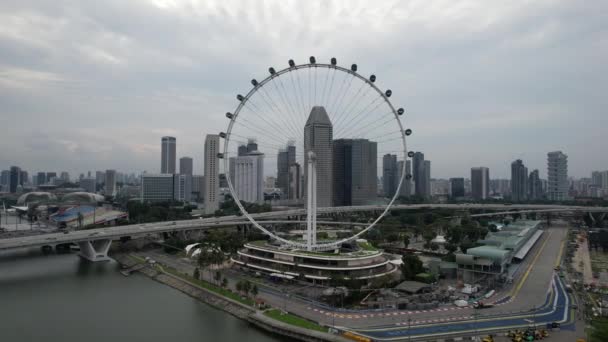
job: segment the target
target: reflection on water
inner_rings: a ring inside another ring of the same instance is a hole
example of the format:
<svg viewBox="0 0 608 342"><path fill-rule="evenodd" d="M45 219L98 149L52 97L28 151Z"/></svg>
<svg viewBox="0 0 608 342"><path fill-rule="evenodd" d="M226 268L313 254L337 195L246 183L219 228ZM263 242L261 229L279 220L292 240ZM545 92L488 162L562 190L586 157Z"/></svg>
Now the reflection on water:
<svg viewBox="0 0 608 342"><path fill-rule="evenodd" d="M267 334L232 316L201 303L171 288L137 274L125 278L118 272L119 266L116 262L94 263L86 261L71 253L43 255L38 248L0 254L0 341L57 341L74 342L78 341L101 342L144 341L148 342L185 341L281 341L277 337Z"/></svg>

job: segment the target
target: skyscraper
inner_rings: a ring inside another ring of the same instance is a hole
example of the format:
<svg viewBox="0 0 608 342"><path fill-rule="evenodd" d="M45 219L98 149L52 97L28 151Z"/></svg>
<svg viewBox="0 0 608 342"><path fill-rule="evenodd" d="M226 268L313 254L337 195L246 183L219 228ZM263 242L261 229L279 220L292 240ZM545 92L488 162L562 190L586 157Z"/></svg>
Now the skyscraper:
<svg viewBox="0 0 608 342"><path fill-rule="evenodd" d="M395 193L397 188L398 182L397 156L390 154L385 154L383 157L383 188L384 196L387 197L392 198Z"/></svg>
<svg viewBox="0 0 608 342"><path fill-rule="evenodd" d="M161 174L172 174L176 173L176 138L174 137L166 136L161 138Z"/></svg>
<svg viewBox="0 0 608 342"><path fill-rule="evenodd" d="M296 148L293 142L289 142L286 148L279 150L277 158L277 173L276 186L281 189L286 198L291 198L291 195L289 193L290 188L289 185L289 170L291 165L296 162Z"/></svg>
<svg viewBox="0 0 608 342"><path fill-rule="evenodd" d="M519 159L511 163L511 199L515 202L519 202L527 200L528 186L528 171L524 164L522 160Z"/></svg>
<svg viewBox="0 0 608 342"><path fill-rule="evenodd" d="M107 196L115 196L116 194L116 171L114 170L106 170L105 173L105 190L104 194Z"/></svg>
<svg viewBox="0 0 608 342"><path fill-rule="evenodd" d="M562 201L568 199L568 190L569 186L568 181L568 174L567 155L560 151L548 152L548 164L547 168L548 180L548 189L547 194L549 200L558 201Z"/></svg>
<svg viewBox="0 0 608 342"><path fill-rule="evenodd" d="M96 177L95 175L96 183L97 185L101 184L105 182L105 173L102 171L96 171ZM48 181L48 180L49 179L45 180Z"/></svg>
<svg viewBox="0 0 608 342"><path fill-rule="evenodd" d="M9 172L10 170L9 179L9 192L11 193L15 193L17 192L17 188L20 184L21 170L19 167L15 166L11 166Z"/></svg>
<svg viewBox="0 0 608 342"><path fill-rule="evenodd" d="M425 198L430 197L430 160L427 164L424 158L424 154L420 152L416 152L413 157L413 175L415 191L415 195ZM428 165L428 170L426 169Z"/></svg>
<svg viewBox="0 0 608 342"><path fill-rule="evenodd" d="M83 178L79 180L79 186L86 192L95 193L96 191L96 186L95 179L93 178Z"/></svg>
<svg viewBox="0 0 608 342"><path fill-rule="evenodd" d="M205 203L205 214L213 214L219 207L219 163L217 155L219 151L219 135L208 134L205 139L204 149L205 191L204 199Z"/></svg>
<svg viewBox="0 0 608 342"><path fill-rule="evenodd" d="M317 198L317 207L327 207L333 205L333 198L332 194L333 186L333 174L332 170L333 166L332 159L333 133L333 127L325 108L321 106L314 106L310 113L304 128L304 157L305 161L304 168L305 179L308 179L308 152L314 152L316 156L316 164L317 182L316 186Z"/></svg>
<svg viewBox="0 0 608 342"><path fill-rule="evenodd" d="M490 189L489 180L489 169L486 167L472 167L471 170L471 183L472 197L477 200L486 200L489 196L489 187Z"/></svg>
<svg viewBox="0 0 608 342"><path fill-rule="evenodd" d="M247 154L247 145L239 145L238 148L238 156L243 156Z"/></svg>
<svg viewBox="0 0 608 342"><path fill-rule="evenodd" d="M528 190L528 198L531 200L537 200L542 198L542 183L539 177L539 171L540 170L536 169L529 173Z"/></svg>
<svg viewBox="0 0 608 342"><path fill-rule="evenodd" d="M454 198L461 198L465 196L465 182L464 178L450 178L450 189L451 197Z"/></svg>
<svg viewBox="0 0 608 342"><path fill-rule="evenodd" d="M364 139L339 139L333 141L333 202L335 206L363 205L371 202L377 197L377 143Z"/></svg>
<svg viewBox="0 0 608 342"><path fill-rule="evenodd" d="M429 160L425 160L424 163L424 177L423 181L425 189L425 192L424 197L427 198L431 197L432 192L431 191L431 161Z"/></svg>
<svg viewBox="0 0 608 342"><path fill-rule="evenodd" d="M247 153L249 153L253 152L258 151L258 146L256 140L252 138L250 138L249 140L248 138L247 149Z"/></svg>
<svg viewBox="0 0 608 342"><path fill-rule="evenodd" d="M184 157L180 158L180 166L179 173L183 175L188 175L192 176L193 174L193 159L190 157Z"/></svg>
<svg viewBox="0 0 608 342"><path fill-rule="evenodd" d="M10 183L10 170L2 170L1 175L0 181L0 185L2 185L4 190L6 191L6 188L8 188Z"/></svg>
<svg viewBox="0 0 608 342"><path fill-rule="evenodd" d="M399 197L407 197L411 196L412 192L412 183L411 178L407 179L407 175L411 175L412 171L411 170L411 161L406 159L405 164L405 170L404 169L404 161L398 161L397 166L398 177L397 178L397 182L402 179L403 175L401 174L405 171L405 173L406 177L403 178L401 187L399 193Z"/></svg>
<svg viewBox="0 0 608 342"><path fill-rule="evenodd" d="M22 185L29 184L29 175L27 171L23 170L21 170L20 175L20 185Z"/></svg>
<svg viewBox="0 0 608 342"><path fill-rule="evenodd" d="M263 202L264 198L264 183L263 176L264 170L263 166L264 162L264 154L258 151L253 151L244 156L234 158L234 176L233 183L235 191L241 201L250 202L250 203Z"/></svg>
<svg viewBox="0 0 608 342"><path fill-rule="evenodd" d="M203 203L203 197L205 192L204 189L204 176L200 175L193 175L192 178L192 194L191 199L199 203Z"/></svg>

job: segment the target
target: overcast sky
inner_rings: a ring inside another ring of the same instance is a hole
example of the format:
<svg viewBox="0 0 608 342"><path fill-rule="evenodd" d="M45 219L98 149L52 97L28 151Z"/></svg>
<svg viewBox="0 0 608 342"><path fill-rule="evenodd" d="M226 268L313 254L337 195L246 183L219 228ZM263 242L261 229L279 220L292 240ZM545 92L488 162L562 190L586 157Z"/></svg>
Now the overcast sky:
<svg viewBox="0 0 608 342"><path fill-rule="evenodd" d="M17 165L31 172L66 170L73 174L111 168L127 172L160 171L160 137L167 134L177 137L177 155L194 157L196 173L202 173L204 135L226 130L224 112L235 110L235 94L248 92L250 78L264 78L269 66L284 67L290 57L302 63L311 55L324 62L335 56L342 65L357 63L362 74L377 74L379 87L393 90L392 102L407 109L404 122L415 131L408 141L408 149L423 151L433 164L432 177L468 177L472 166L489 166L491 178L510 177L510 161L521 158L530 169L539 168L546 177L546 152L560 150L569 155L569 175L588 178L592 169L608 169L607 141L608 119L608 1L326 1L124 1L3 0L0 5L0 168Z"/></svg>

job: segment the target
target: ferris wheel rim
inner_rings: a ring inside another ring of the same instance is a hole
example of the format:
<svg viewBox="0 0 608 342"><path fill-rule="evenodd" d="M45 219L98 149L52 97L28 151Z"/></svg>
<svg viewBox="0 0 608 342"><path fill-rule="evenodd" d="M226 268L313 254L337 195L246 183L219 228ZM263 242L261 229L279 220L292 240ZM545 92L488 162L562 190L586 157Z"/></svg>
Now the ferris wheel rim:
<svg viewBox="0 0 608 342"><path fill-rule="evenodd" d="M383 101L388 105L398 124L403 148L403 161L407 160L408 156L406 141L406 134L398 112L393 105L386 94L375 85L374 82L364 77L356 71L356 65L348 69L335 64L318 63L306 63L294 65L277 71L272 68L269 68L270 75L259 82L252 80L253 87L245 96L239 95L237 97L239 103L233 113L226 113L231 115L229 124L224 136L223 161L225 175L230 193L234 201L243 215L249 220L252 225L270 237L292 247L299 248L306 248L308 244L293 241L279 237L259 224L243 206L233 186L229 171L229 164L228 151L232 129L242 109L250 98L254 95L268 83L274 79L293 71L304 69L319 68L325 68L343 72L363 81L379 94ZM400 179L395 193L380 215L368 226L352 236L328 243L317 243L312 246L314 250L318 250L335 247L358 238L373 228L383 218L387 215L396 200L399 196L400 190L406 177L405 170L406 163L404 161Z"/></svg>

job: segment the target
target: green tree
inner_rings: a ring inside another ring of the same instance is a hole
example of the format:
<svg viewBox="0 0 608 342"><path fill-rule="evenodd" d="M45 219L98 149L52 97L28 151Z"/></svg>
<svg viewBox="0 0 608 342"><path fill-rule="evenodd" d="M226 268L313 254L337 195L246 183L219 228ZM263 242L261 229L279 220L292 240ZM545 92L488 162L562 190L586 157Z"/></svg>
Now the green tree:
<svg viewBox="0 0 608 342"><path fill-rule="evenodd" d="M404 280L414 280L416 275L416 274L424 272L423 264L421 260L416 255L410 254L405 254L402 259L403 263L401 267L402 276Z"/></svg>
<svg viewBox="0 0 608 342"><path fill-rule="evenodd" d="M488 230L491 232L498 232L498 229L496 225L495 224L491 224L488 226Z"/></svg>
<svg viewBox="0 0 608 342"><path fill-rule="evenodd" d="M243 284L243 292L244 292L247 297L251 289L252 285L248 280L245 280Z"/></svg>
<svg viewBox="0 0 608 342"><path fill-rule="evenodd" d="M225 276L222 280L221 287L226 288L228 287L228 281L226 277Z"/></svg>
<svg viewBox="0 0 608 342"><path fill-rule="evenodd" d="M444 247L449 253L453 253L457 250L458 246L452 243L446 243Z"/></svg>
<svg viewBox="0 0 608 342"><path fill-rule="evenodd" d="M431 243L430 245L430 249L433 251L437 251L439 249L439 245L435 243Z"/></svg>
<svg viewBox="0 0 608 342"><path fill-rule="evenodd" d="M396 233L390 233L386 238L387 242L397 242L399 239L399 235Z"/></svg>
<svg viewBox="0 0 608 342"><path fill-rule="evenodd" d="M239 293L243 292L243 281L238 281L235 286L238 293L239 291Z"/></svg>
<svg viewBox="0 0 608 342"><path fill-rule="evenodd" d="M216 284L218 284L219 286L222 276L220 272L221 271L216 271L213 278L215 280Z"/></svg>
<svg viewBox="0 0 608 342"><path fill-rule="evenodd" d="M193 278L199 280L200 278L200 271L198 267L194 269L193 274Z"/></svg>
<svg viewBox="0 0 608 342"><path fill-rule="evenodd" d="M259 294L257 285L254 284L251 289L251 293L254 298L257 297L258 294L258 292Z"/></svg>

